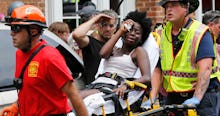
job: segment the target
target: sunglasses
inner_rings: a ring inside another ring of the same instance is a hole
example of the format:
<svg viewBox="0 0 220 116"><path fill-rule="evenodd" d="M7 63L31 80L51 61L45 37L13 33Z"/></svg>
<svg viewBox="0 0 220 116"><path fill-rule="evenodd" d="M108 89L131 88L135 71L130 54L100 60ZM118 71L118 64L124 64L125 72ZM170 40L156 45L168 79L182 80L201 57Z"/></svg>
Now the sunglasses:
<svg viewBox="0 0 220 116"><path fill-rule="evenodd" d="M26 27L19 25L12 25L11 27L11 31L13 31L15 33L21 32L23 28L24 29Z"/></svg>

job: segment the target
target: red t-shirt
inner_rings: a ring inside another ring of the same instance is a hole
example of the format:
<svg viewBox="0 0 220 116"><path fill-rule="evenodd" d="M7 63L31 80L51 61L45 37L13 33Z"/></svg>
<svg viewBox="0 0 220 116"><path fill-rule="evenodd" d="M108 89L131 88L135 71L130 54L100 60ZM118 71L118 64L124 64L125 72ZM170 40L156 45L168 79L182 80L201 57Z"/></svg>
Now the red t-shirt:
<svg viewBox="0 0 220 116"><path fill-rule="evenodd" d="M24 73L23 82L22 88L21 89L18 95L18 101L19 105L20 113L21 116L47 116L53 114L61 114L69 112L71 110L69 106L68 107L67 97L61 90L62 86L67 82L69 81L73 81L73 79L63 57L58 50L51 46L46 46L34 57L27 67ZM18 78L24 65L26 61L35 50L41 45L47 43L43 40L40 40L42 41L35 47L31 50L26 53L22 52L21 50L17 50L16 55L16 66L15 77Z"/></svg>

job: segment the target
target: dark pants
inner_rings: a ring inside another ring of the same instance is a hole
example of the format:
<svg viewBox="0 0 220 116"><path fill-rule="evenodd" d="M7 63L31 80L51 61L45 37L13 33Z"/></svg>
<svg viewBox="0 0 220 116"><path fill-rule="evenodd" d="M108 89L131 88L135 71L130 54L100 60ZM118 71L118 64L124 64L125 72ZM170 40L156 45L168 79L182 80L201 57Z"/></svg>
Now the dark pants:
<svg viewBox="0 0 220 116"><path fill-rule="evenodd" d="M197 107L197 114L201 116L220 116L220 92L219 92L216 90L210 90L205 93L203 98L200 103ZM181 104L186 100L192 97L194 92L190 92L188 93L169 93L166 100L166 105L179 104ZM176 111L175 116L183 116L183 113L181 112L177 112Z"/></svg>
<svg viewBox="0 0 220 116"><path fill-rule="evenodd" d="M197 111L200 116L220 116L220 111L219 113L220 107L220 93L216 91L217 92L209 92L205 93L205 94L201 102L200 103L197 108L198 108Z"/></svg>
<svg viewBox="0 0 220 116"><path fill-rule="evenodd" d="M165 103L166 105L181 104L187 99L191 98L193 96L194 92L188 92L186 93L168 93ZM176 116L184 116L184 111L178 110L173 110L172 113L173 114Z"/></svg>

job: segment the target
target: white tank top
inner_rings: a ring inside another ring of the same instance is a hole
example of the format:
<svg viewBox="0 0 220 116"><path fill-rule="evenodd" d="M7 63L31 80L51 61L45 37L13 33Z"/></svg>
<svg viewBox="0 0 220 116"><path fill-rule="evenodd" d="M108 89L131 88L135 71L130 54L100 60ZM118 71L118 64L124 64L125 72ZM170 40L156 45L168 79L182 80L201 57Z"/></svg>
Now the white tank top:
<svg viewBox="0 0 220 116"><path fill-rule="evenodd" d="M133 77L135 73L136 72L138 67L134 64L130 55L124 55L122 56L111 56L108 60L107 58L104 62L104 68L103 72L106 72L117 73L117 75L122 77L123 78L135 78Z"/></svg>

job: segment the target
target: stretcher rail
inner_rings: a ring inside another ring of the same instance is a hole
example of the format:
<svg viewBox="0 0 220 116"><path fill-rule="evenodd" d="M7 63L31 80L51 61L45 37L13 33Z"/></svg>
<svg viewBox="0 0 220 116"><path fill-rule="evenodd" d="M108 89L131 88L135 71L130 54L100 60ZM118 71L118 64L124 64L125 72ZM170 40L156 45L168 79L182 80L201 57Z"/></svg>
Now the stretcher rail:
<svg viewBox="0 0 220 116"><path fill-rule="evenodd" d="M138 114L135 116L146 116L151 115L165 111L169 111L182 110L196 109L196 106L194 105L166 105L162 106L158 108L149 110ZM189 116L193 116L195 115L191 115Z"/></svg>

